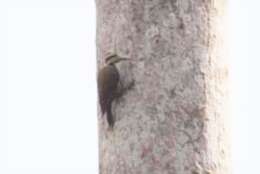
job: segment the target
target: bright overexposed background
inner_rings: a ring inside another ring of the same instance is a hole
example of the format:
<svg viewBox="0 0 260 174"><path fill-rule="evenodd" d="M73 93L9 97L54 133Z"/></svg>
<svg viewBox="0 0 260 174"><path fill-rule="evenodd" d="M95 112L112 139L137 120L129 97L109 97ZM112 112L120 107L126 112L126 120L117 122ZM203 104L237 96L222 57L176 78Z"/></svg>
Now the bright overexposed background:
<svg viewBox="0 0 260 174"><path fill-rule="evenodd" d="M96 72L95 41L95 0L0 0L0 7L0 174L84 174L89 173L98 174L98 150L96 108L96 91L95 76ZM259 52L260 26L258 21L260 1L230 0L229 5L230 44L232 116L232 137L233 169L235 174L259 173L258 163L260 152L259 148L260 144L258 133L260 129L258 125L260 113L258 108L260 83Z"/></svg>
<svg viewBox="0 0 260 174"><path fill-rule="evenodd" d="M96 100L96 83L95 30L96 26L95 17L95 1L77 0L56 0L34 1L30 0L20 1L8 0L0 3L1 29L1 54L0 58L1 84L0 141L0 174L75 174L98 173L98 152Z"/></svg>

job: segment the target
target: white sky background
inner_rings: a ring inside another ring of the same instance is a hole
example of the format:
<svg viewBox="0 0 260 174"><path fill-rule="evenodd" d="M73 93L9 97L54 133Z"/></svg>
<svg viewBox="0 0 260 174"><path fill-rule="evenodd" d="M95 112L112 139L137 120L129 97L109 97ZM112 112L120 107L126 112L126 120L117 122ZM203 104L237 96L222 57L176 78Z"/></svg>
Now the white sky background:
<svg viewBox="0 0 260 174"><path fill-rule="evenodd" d="M0 0L0 7L0 174L70 174L97 173L98 163L96 107L95 75L96 71L95 42L95 0L47 0L43 1L35 0ZM232 126L233 130L232 143L234 174L259 173L258 163L260 152L260 144L258 132L260 132L259 119L260 113L258 109L260 83L259 53L260 26L258 20L260 3L255 0L230 0L230 43L232 89L232 105L233 113Z"/></svg>

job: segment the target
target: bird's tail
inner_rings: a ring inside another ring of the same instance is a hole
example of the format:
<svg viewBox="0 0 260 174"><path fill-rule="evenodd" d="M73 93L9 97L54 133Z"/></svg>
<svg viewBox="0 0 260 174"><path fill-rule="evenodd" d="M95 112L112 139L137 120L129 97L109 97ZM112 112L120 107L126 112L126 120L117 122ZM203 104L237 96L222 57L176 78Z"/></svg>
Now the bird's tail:
<svg viewBox="0 0 260 174"><path fill-rule="evenodd" d="M107 109L107 119L109 126L109 127L113 128L114 124L114 120L111 109L111 103L110 105Z"/></svg>

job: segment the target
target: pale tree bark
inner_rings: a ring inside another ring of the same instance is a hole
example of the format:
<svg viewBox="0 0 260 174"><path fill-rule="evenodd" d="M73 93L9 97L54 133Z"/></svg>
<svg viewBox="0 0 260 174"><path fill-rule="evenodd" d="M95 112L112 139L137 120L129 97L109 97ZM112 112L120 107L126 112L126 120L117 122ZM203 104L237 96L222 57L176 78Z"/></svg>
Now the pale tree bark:
<svg viewBox="0 0 260 174"><path fill-rule="evenodd" d="M96 0L97 10L97 46L98 68L102 68L105 56L114 51L121 56L129 57L136 61L119 63L119 68L122 82L125 86L133 79L136 85L121 98L113 103L113 113L117 119L113 131L107 129L106 117L101 117L99 112L99 153L100 173L106 174L230 174L229 158L228 121L228 68L227 64L225 26L226 0L220 0Z"/></svg>

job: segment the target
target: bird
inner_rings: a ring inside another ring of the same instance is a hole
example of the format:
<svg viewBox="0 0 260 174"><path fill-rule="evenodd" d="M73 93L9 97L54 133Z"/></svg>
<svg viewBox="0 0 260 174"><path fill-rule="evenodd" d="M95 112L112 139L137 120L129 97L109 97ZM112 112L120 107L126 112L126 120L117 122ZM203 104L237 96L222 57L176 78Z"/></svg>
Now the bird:
<svg viewBox="0 0 260 174"><path fill-rule="evenodd" d="M114 124L114 118L112 112L112 103L119 93L118 88L120 81L120 75L118 70L116 66L117 63L124 60L129 60L129 58L124 58L119 56L115 54L112 54L105 59L105 66L98 71L98 90L99 102L102 114L102 117L105 113L106 115L107 121L110 128L113 128Z"/></svg>

